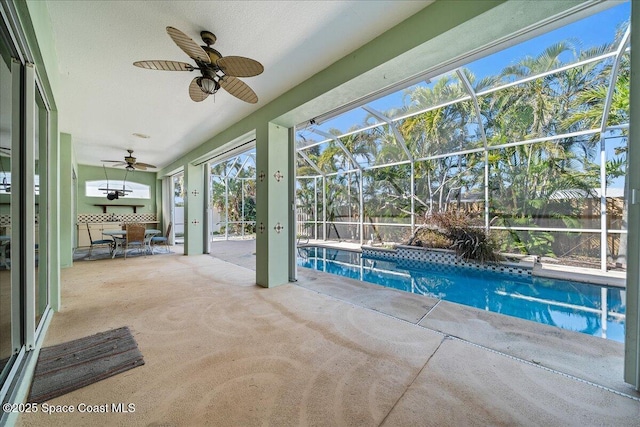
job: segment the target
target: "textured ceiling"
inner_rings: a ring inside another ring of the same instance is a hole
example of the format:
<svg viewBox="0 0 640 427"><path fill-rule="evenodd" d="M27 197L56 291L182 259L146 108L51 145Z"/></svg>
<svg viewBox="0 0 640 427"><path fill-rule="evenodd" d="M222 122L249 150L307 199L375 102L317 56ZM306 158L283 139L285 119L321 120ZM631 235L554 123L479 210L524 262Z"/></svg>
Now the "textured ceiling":
<svg viewBox="0 0 640 427"><path fill-rule="evenodd" d="M55 1L47 1L59 67L60 92L56 98L59 111L60 131L72 134L78 164L101 165L101 159L122 159L130 147L139 161L164 166L224 129L425 7L430 1L102 1ZM199 104L189 99L188 86L196 73L145 70L132 66L133 61L165 59L194 63L182 50L175 45L164 29L168 26L176 27L201 44L200 31L209 30L217 36L215 47L224 56L237 55L256 59L266 67L262 75L241 79L253 88L260 100L257 104L245 103L221 90ZM134 132L149 135L149 139L136 138Z"/></svg>

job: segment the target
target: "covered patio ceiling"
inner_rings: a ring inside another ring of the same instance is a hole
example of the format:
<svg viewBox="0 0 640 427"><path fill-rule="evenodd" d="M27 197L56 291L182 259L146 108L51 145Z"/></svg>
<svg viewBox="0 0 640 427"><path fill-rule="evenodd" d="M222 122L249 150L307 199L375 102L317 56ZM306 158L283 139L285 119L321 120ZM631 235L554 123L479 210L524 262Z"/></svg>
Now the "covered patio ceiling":
<svg viewBox="0 0 640 427"><path fill-rule="evenodd" d="M56 101L60 114L60 131L72 135L78 164L101 165L102 158L118 160L124 157L128 148L133 149L138 160L161 168L239 120L262 107L285 92L430 4L432 0L410 1L268 1L176 1L96 1L84 2L58 0L45 2L54 36L51 42L56 50L58 74L49 75L53 85L60 88ZM257 104L245 103L222 90L202 102L192 102L187 87L196 74L188 72L179 73L144 70L133 66L133 61L162 59L194 63L167 35L166 26L176 27L201 45L200 30L214 32L218 39L214 47L225 56L235 55L253 58L265 66L264 74L242 80L255 91L259 99ZM137 137L133 134L149 135L149 139Z"/></svg>

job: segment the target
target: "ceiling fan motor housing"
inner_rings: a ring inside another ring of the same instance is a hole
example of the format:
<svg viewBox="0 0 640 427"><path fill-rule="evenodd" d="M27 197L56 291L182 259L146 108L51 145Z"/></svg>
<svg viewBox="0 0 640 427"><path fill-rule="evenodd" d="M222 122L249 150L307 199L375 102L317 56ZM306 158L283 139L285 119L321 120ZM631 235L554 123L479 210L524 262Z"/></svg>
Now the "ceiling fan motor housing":
<svg viewBox="0 0 640 427"><path fill-rule="evenodd" d="M205 44L208 46L214 45L217 39L217 38L212 32L206 31L201 31L200 35Z"/></svg>

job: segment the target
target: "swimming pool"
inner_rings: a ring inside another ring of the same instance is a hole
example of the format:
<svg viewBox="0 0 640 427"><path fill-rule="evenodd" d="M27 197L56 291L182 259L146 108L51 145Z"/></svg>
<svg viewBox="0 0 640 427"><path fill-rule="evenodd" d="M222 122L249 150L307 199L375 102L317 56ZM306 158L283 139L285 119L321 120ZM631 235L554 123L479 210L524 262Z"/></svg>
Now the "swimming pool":
<svg viewBox="0 0 640 427"><path fill-rule="evenodd" d="M318 247L300 247L298 251L297 265L417 294L423 295L537 322L608 339L624 342L625 289L531 276L522 276L465 268L460 268L422 262L419 268L398 267L397 262L364 257L358 252Z"/></svg>

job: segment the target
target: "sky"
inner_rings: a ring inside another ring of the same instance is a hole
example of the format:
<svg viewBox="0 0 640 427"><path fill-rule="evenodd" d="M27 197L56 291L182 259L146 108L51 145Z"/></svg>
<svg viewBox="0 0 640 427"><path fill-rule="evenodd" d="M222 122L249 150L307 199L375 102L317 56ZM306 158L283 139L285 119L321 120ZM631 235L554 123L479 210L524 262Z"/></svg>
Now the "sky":
<svg viewBox="0 0 640 427"><path fill-rule="evenodd" d="M582 43L582 50L611 42L615 37L617 27L619 23L628 21L630 14L630 2L626 2L619 5L555 30L486 57L467 65L478 77L499 73L505 66L517 63L525 56L536 56L549 46L561 40L578 38Z"/></svg>
<svg viewBox="0 0 640 427"><path fill-rule="evenodd" d="M464 66L473 72L479 79L487 75L495 75L507 66L517 63L526 56L537 56L547 47L561 40L574 39L580 40L582 50L608 43L614 40L618 24L629 21L630 11L630 2L627 1L588 17L506 49L475 61ZM345 132L354 124L362 122L368 113L360 108L334 118L318 128L326 131L330 128L336 128ZM381 112L403 105L403 90L382 99L368 103ZM314 140L324 139L318 135L309 135Z"/></svg>

